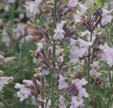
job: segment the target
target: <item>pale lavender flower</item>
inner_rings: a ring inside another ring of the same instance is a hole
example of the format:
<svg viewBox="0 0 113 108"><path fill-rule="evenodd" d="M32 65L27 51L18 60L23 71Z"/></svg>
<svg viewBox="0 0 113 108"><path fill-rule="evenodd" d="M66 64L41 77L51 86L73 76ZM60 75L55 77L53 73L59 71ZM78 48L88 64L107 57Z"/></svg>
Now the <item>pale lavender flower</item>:
<svg viewBox="0 0 113 108"><path fill-rule="evenodd" d="M97 63L99 62L93 62L93 64L91 64L92 69L90 71L90 75L93 77L98 77L102 74L96 71L98 70L95 69L97 69L99 64Z"/></svg>
<svg viewBox="0 0 113 108"><path fill-rule="evenodd" d="M13 79L12 75L11 77L0 77L0 91L2 91L3 87L9 83L9 82L13 80Z"/></svg>
<svg viewBox="0 0 113 108"><path fill-rule="evenodd" d="M88 93L87 93L85 88L83 88L79 90L78 98L82 99L80 98L84 97L89 97Z"/></svg>
<svg viewBox="0 0 113 108"><path fill-rule="evenodd" d="M20 38L19 37L24 35L25 33L26 24L20 23L17 25L17 28L14 28L12 29L15 34L16 32L16 38Z"/></svg>
<svg viewBox="0 0 113 108"><path fill-rule="evenodd" d="M77 6L78 2L78 0L69 0L69 4L67 4L71 7L73 7Z"/></svg>
<svg viewBox="0 0 113 108"><path fill-rule="evenodd" d="M58 88L61 89L67 88L68 86L67 82L65 81L66 77L65 79L60 73L59 78L58 82L59 82Z"/></svg>
<svg viewBox="0 0 113 108"><path fill-rule="evenodd" d="M93 69L90 70L90 75L94 77L98 77L102 74L96 71L98 70Z"/></svg>
<svg viewBox="0 0 113 108"><path fill-rule="evenodd" d="M10 45L10 41L11 41L6 31L6 30L5 26L2 33L2 40L1 38L2 42L4 42L6 46L9 46Z"/></svg>
<svg viewBox="0 0 113 108"><path fill-rule="evenodd" d="M84 40L79 38L78 41L80 45L80 48L87 48L93 44L90 42L88 42Z"/></svg>
<svg viewBox="0 0 113 108"><path fill-rule="evenodd" d="M14 56L10 57L6 57L4 60L4 63L12 63L12 61L13 61L17 58Z"/></svg>
<svg viewBox="0 0 113 108"><path fill-rule="evenodd" d="M64 102L65 98L61 95L60 94L59 103L60 101L59 107L62 108L66 108L66 104Z"/></svg>
<svg viewBox="0 0 113 108"><path fill-rule="evenodd" d="M111 22L113 18L113 16L111 15L110 15L113 10L113 9L111 10L110 11L103 8L102 9L103 13L102 15L103 17L101 22L103 26L104 25L105 25Z"/></svg>
<svg viewBox="0 0 113 108"><path fill-rule="evenodd" d="M37 52L41 50L43 47L44 43L40 42L38 42L37 45L37 51L36 49Z"/></svg>
<svg viewBox="0 0 113 108"><path fill-rule="evenodd" d="M85 49L81 49L75 46L72 46L70 52L69 59L70 57L71 62L75 63L79 62L79 57L81 57L85 54L86 50Z"/></svg>
<svg viewBox="0 0 113 108"><path fill-rule="evenodd" d="M19 88L21 90L17 92L17 95L20 99L20 101L23 101L29 97L30 94L31 96L31 90L27 88L24 87L24 85L21 85L18 83L17 82L15 88Z"/></svg>
<svg viewBox="0 0 113 108"><path fill-rule="evenodd" d="M80 107L80 106L82 103L78 101L77 101L76 97L72 96L71 100L72 98L71 106L68 108L76 108Z"/></svg>
<svg viewBox="0 0 113 108"><path fill-rule="evenodd" d="M85 78L80 79L82 80L78 79L76 79L71 81L73 85L74 83L77 87L79 91L82 87L82 86L87 84L87 82Z"/></svg>
<svg viewBox="0 0 113 108"><path fill-rule="evenodd" d="M20 101L23 101L28 98L31 94L31 89L30 88L26 88L25 86L18 83L16 83L15 88L17 88L21 90L17 92L17 95L20 99ZM29 85L33 85L32 81L30 80L23 80L24 83Z"/></svg>
<svg viewBox="0 0 113 108"><path fill-rule="evenodd" d="M86 88L82 88L84 87L82 86L87 84L87 82L85 78L80 79L82 80L78 79L76 79L71 81L73 85L74 83L77 88L79 92L78 97L78 99L81 99L83 97L88 97L89 96L85 89Z"/></svg>
<svg viewBox="0 0 113 108"><path fill-rule="evenodd" d="M66 108L66 104L64 102L65 98L62 96L60 96L59 101L60 102L59 107L62 108Z"/></svg>
<svg viewBox="0 0 113 108"><path fill-rule="evenodd" d="M57 26L55 30L53 31L55 32L54 37L55 40L62 40L64 37L64 30L63 30L61 25L59 24L57 24Z"/></svg>
<svg viewBox="0 0 113 108"><path fill-rule="evenodd" d="M29 2L28 5L25 5L26 9L30 11L29 12L34 14L39 13L39 6L42 1L43 0L34 0L36 1Z"/></svg>
<svg viewBox="0 0 113 108"><path fill-rule="evenodd" d="M9 3L14 3L16 1L14 0L8 0Z"/></svg>
<svg viewBox="0 0 113 108"><path fill-rule="evenodd" d="M102 57L102 61L107 61L107 63L111 68L113 65L113 48L110 48L107 44L106 42L103 47L102 45L101 48L103 51Z"/></svg>
<svg viewBox="0 0 113 108"><path fill-rule="evenodd" d="M79 38L78 40L71 39L70 42L71 40L71 48L69 57L70 57L71 62L76 62L76 64L79 60L79 57L81 57L89 52L88 51L89 46L93 45L92 44L91 42L88 42L84 40ZM76 45L79 44L79 47Z"/></svg>

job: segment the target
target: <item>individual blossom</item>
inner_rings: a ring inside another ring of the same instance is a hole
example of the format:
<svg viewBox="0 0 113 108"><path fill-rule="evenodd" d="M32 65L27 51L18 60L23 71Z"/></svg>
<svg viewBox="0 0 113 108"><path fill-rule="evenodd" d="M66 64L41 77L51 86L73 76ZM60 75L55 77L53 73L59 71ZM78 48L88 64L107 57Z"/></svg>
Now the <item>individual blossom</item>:
<svg viewBox="0 0 113 108"><path fill-rule="evenodd" d="M71 101L72 99L71 106L68 108L79 108L82 103L80 102L76 99L78 97L72 96Z"/></svg>
<svg viewBox="0 0 113 108"><path fill-rule="evenodd" d="M59 24L57 24L57 26L55 30L53 31L55 32L54 37L55 40L62 40L64 37L64 30L63 30L61 25Z"/></svg>
<svg viewBox="0 0 113 108"><path fill-rule="evenodd" d="M84 97L89 97L88 93L87 93L85 88L83 88L79 90L78 98L82 99L80 98Z"/></svg>
<svg viewBox="0 0 113 108"><path fill-rule="evenodd" d="M79 11L78 12L77 10L77 14L74 14L74 16L75 24L80 23L82 19L80 18L82 18L80 13L78 13Z"/></svg>
<svg viewBox="0 0 113 108"><path fill-rule="evenodd" d="M86 13L87 9L88 8L84 5L86 4L79 3L78 4L80 7L80 11L81 15L84 15ZM86 17L85 15L84 17Z"/></svg>
<svg viewBox="0 0 113 108"><path fill-rule="evenodd" d="M86 85L87 83L86 79L84 78L83 77L80 81L80 79L76 79L71 81L73 85L74 83L76 85L78 89L81 89L83 85Z"/></svg>
<svg viewBox="0 0 113 108"><path fill-rule="evenodd" d="M21 85L22 84L16 83L15 88L20 89L20 91L17 92L17 95L20 98L20 101L23 101L26 99L31 95L31 89L29 87L32 86L33 84L31 80L23 80L23 81L26 84L26 86L25 85ZM27 86L27 87L26 87Z"/></svg>
<svg viewBox="0 0 113 108"><path fill-rule="evenodd" d="M64 103L65 99L62 95L61 95L59 99L60 104L59 105L60 108L66 108L66 104Z"/></svg>
<svg viewBox="0 0 113 108"><path fill-rule="evenodd" d="M78 43L79 45L79 47L82 48L86 48L86 49L93 44L91 43L93 42L88 42L82 39L79 38L75 40L73 39L70 40L72 46L76 45L76 47Z"/></svg>
<svg viewBox="0 0 113 108"><path fill-rule="evenodd" d="M69 2L68 6L73 7L77 6L78 2L78 0L69 0Z"/></svg>
<svg viewBox="0 0 113 108"><path fill-rule="evenodd" d="M9 3L14 3L16 1L14 0L8 0Z"/></svg>
<svg viewBox="0 0 113 108"><path fill-rule="evenodd" d="M106 42L103 47L102 45L101 48L103 51L103 55L102 53L101 59L102 61L106 61L109 66L112 67L113 65L113 48L110 48Z"/></svg>
<svg viewBox="0 0 113 108"><path fill-rule="evenodd" d="M37 45L37 49L36 50L37 52L41 50L42 49L44 44L42 42L38 42Z"/></svg>
<svg viewBox="0 0 113 108"><path fill-rule="evenodd" d="M5 43L6 46L9 46L11 41L9 37L7 31L6 33L6 28L4 27L2 34L2 39L0 40L4 43Z"/></svg>
<svg viewBox="0 0 113 108"><path fill-rule="evenodd" d="M26 24L20 23L18 23L16 28L14 28L12 29L15 34L16 34L16 38L18 38L22 36L24 36L25 32Z"/></svg>
<svg viewBox="0 0 113 108"><path fill-rule="evenodd" d="M7 57L4 59L4 63L8 64L7 63L9 64L13 62L13 61L17 58L13 56L11 57Z"/></svg>
<svg viewBox="0 0 113 108"><path fill-rule="evenodd" d="M113 15L112 17L111 13L113 10L113 9L111 10L110 11L103 8L102 9L102 13L103 11L102 17L103 15L102 22L101 20L102 25L105 25L111 22L113 18Z"/></svg>
<svg viewBox="0 0 113 108"><path fill-rule="evenodd" d="M61 74L59 74L59 78L58 82L59 82L58 88L61 89L67 88L68 86L67 82L65 81L66 77L65 79Z"/></svg>
<svg viewBox="0 0 113 108"><path fill-rule="evenodd" d="M71 61L77 63L79 60L79 58L86 54L87 54L89 46L93 45L92 44L91 42L88 42L84 40L79 38L80 39L75 40L73 39L69 40L71 41L71 45L70 56L69 56Z"/></svg>
<svg viewBox="0 0 113 108"><path fill-rule="evenodd" d="M93 62L93 64L91 64L91 68L92 68L90 71L90 75L93 77L98 77L102 74L98 72L97 73L98 63L99 62Z"/></svg>
<svg viewBox="0 0 113 108"><path fill-rule="evenodd" d="M34 0L36 1L29 2L28 5L25 5L26 9L30 11L29 12L34 14L39 13L39 6L42 1L43 0Z"/></svg>
<svg viewBox="0 0 113 108"><path fill-rule="evenodd" d="M80 99L83 97L88 97L89 96L84 87L83 89L83 86L87 84L87 82L85 78L80 79L82 80L78 79L76 79L71 81L73 85L74 84L76 86L79 92L78 97Z"/></svg>
<svg viewBox="0 0 113 108"><path fill-rule="evenodd" d="M13 80L13 79L12 75L11 77L0 77L0 91L2 91L3 87Z"/></svg>
<svg viewBox="0 0 113 108"><path fill-rule="evenodd" d="M84 106L83 102L84 103L83 97L89 98L87 97L89 97L88 93L87 93L85 88L82 87L87 84L87 82L85 78L80 78L82 79L78 79L72 80L70 84L69 85L68 89L66 90L67 94L69 94L70 97L71 95L72 103L71 101L71 106L68 108L76 108L83 107ZM72 95L76 93L77 93L78 95L76 97Z"/></svg>
<svg viewBox="0 0 113 108"><path fill-rule="evenodd" d="M82 48L87 48L93 44L90 42L88 42L84 40L79 38L78 41L81 49Z"/></svg>
<svg viewBox="0 0 113 108"><path fill-rule="evenodd" d="M88 11L86 11L87 9L83 4L79 3L80 9L81 10L76 10L76 13L74 13L73 17L74 15L75 27L78 27L81 23L82 25L82 22L87 18L84 14Z"/></svg>
<svg viewBox="0 0 113 108"><path fill-rule="evenodd" d="M98 77L102 74L96 71L98 70L92 69L91 69L90 72L90 76L97 77Z"/></svg>
<svg viewBox="0 0 113 108"><path fill-rule="evenodd" d="M82 49L79 48L75 46L71 46L69 58L70 58L71 62L75 63L79 62L79 58L83 56L85 54L86 50Z"/></svg>

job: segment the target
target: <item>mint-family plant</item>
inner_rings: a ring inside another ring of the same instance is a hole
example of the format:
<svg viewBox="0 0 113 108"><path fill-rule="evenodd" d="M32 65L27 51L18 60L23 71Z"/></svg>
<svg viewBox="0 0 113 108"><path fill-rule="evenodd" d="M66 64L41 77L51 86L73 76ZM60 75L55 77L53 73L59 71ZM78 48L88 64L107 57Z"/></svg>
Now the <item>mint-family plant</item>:
<svg viewBox="0 0 113 108"><path fill-rule="evenodd" d="M21 107L36 108L112 108L113 94L113 51L112 38L113 20L112 9L107 11L107 4L102 4L96 0L92 1L88 0L87 2L83 1L73 0L43 0L27 1L22 8L24 11L20 9L19 12L22 11L18 18L13 19L16 15L16 11L13 9L19 6L20 1L14 0L9 0L11 6L13 5L11 13L10 20L6 27L2 28L3 31L2 34L4 36L1 40L7 48L10 54L11 52L8 48L14 47L15 52L10 55L14 56L7 57L3 56L5 54L0 54L0 75L3 75L3 71L16 71L13 73L9 73L8 77L0 77L0 92L4 94L7 90L7 88L10 88L10 92L12 97L16 100L15 105L12 100L10 105L10 100L7 101L7 96L0 95L2 102L0 103L3 108L5 108L5 106L13 108L20 108L21 105L24 105ZM10 82L9 86L3 87ZM9 11L7 6L5 11ZM8 70L5 68L13 68ZM5 92L2 91L4 87ZM19 68L22 71L18 71ZM10 27L12 27L10 32ZM8 38L10 37L12 33L12 37Z"/></svg>

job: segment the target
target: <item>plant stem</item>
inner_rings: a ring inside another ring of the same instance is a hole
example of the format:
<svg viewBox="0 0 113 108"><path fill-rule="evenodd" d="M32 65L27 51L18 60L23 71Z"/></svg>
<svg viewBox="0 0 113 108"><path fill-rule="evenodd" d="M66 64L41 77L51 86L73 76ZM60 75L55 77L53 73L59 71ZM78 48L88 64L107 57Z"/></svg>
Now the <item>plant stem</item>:
<svg viewBox="0 0 113 108"><path fill-rule="evenodd" d="M51 108L54 108L55 101L54 100L54 87L55 83L53 75L53 73L51 73Z"/></svg>
<svg viewBox="0 0 113 108"><path fill-rule="evenodd" d="M91 47L89 45L88 52L88 86L87 90L89 87L89 80L90 78L89 79L90 75L89 76L90 68L90 61L91 51ZM91 31L90 42L92 41L92 33Z"/></svg>
<svg viewBox="0 0 113 108"><path fill-rule="evenodd" d="M107 108L112 108L110 107L112 96L112 95L113 94L109 93L108 103L107 104ZM111 88L111 90L112 90L112 89Z"/></svg>
<svg viewBox="0 0 113 108"><path fill-rule="evenodd" d="M37 24L38 14L36 13L34 17L34 22L32 23Z"/></svg>
<svg viewBox="0 0 113 108"><path fill-rule="evenodd" d="M90 73L89 75L90 71L90 61L91 51L91 47L89 45L88 52L88 60L87 67L88 65L87 71L88 79L87 92L89 89L90 77ZM86 101L85 108L88 108L89 101L87 97ZM91 32L90 41L91 43L92 41L92 36L93 32Z"/></svg>
<svg viewBox="0 0 113 108"><path fill-rule="evenodd" d="M15 12L16 8L15 10L16 6L16 4L20 1L18 0L17 0L12 4L11 9L11 13L10 18L11 22L10 26L11 25L13 24L13 20Z"/></svg>
<svg viewBox="0 0 113 108"><path fill-rule="evenodd" d="M32 71L33 65L33 58L30 54L29 57L29 61L30 73ZM34 20L33 23L36 24L37 24L37 19L38 15L37 12L34 16Z"/></svg>
<svg viewBox="0 0 113 108"><path fill-rule="evenodd" d="M54 96L54 92L55 80L53 76L54 68L53 71L51 73L51 108L54 108L55 104ZM54 35L54 30L56 26L56 14L57 4L57 0L54 0L54 9L53 22L53 33ZM53 37L53 57L52 58L55 63L56 53L56 43Z"/></svg>
<svg viewBox="0 0 113 108"><path fill-rule="evenodd" d="M110 71L108 74L109 76L110 88L111 86L109 96L108 100L107 107L110 108L112 97L112 92L111 94L112 88L112 79Z"/></svg>

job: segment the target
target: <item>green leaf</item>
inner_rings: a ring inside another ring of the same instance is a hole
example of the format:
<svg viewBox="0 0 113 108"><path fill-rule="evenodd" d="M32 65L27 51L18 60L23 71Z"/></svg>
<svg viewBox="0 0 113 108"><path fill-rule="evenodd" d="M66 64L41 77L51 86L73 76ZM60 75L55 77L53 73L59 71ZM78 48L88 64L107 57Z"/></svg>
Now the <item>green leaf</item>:
<svg viewBox="0 0 113 108"><path fill-rule="evenodd" d="M93 98L93 96L98 96L103 98L104 96L104 95L101 91L97 90L99 91L95 90L91 90L90 93L90 94Z"/></svg>
<svg viewBox="0 0 113 108"><path fill-rule="evenodd" d="M36 44L33 42L24 42L23 46L22 44L22 48L21 52L22 50L21 55L23 59L27 57L28 58L30 54L29 51L31 50L35 50L36 48Z"/></svg>

